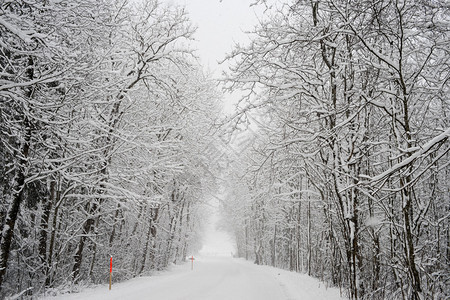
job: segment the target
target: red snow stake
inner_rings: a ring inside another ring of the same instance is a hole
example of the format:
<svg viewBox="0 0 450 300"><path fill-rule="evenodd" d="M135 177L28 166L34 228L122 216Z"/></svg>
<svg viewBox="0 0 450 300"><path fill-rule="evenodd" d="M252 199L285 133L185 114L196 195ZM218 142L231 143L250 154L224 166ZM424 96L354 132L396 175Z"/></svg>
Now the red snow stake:
<svg viewBox="0 0 450 300"><path fill-rule="evenodd" d="M112 278L112 255L110 258L110 271L109 286L109 290L111 290Z"/></svg>
<svg viewBox="0 0 450 300"><path fill-rule="evenodd" d="M191 262L191 270L193 270L193 266L194 258L193 256L190 258Z"/></svg>

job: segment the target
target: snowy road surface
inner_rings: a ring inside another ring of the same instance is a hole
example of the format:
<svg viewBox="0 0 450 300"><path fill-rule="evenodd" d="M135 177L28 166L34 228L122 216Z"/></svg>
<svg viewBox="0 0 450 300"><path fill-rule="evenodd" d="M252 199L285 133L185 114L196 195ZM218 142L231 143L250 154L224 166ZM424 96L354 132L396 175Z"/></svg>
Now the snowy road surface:
<svg viewBox="0 0 450 300"><path fill-rule="evenodd" d="M258 266L243 260L224 257L215 257L211 258L202 258L195 260L193 272L189 264L184 264L180 266L174 266L171 270L154 276L136 278L125 282L113 284L112 291L108 290L107 284L86 290L80 293L43 298L47 300L55 300L59 299L70 300L132 300L136 299L161 300L273 300L318 300L341 299L338 289L330 288L326 289L323 283L304 275L264 266Z"/></svg>

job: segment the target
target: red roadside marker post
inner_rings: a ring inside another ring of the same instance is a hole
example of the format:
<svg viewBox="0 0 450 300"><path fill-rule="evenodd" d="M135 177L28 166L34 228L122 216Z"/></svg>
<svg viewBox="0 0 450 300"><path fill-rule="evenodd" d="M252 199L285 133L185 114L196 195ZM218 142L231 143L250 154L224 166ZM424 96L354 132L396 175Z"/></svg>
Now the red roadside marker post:
<svg viewBox="0 0 450 300"><path fill-rule="evenodd" d="M192 255L190 259L191 261L191 270L193 270L193 266L194 258Z"/></svg>
<svg viewBox="0 0 450 300"><path fill-rule="evenodd" d="M110 270L109 285L109 290L111 290L112 280L112 255L110 258Z"/></svg>

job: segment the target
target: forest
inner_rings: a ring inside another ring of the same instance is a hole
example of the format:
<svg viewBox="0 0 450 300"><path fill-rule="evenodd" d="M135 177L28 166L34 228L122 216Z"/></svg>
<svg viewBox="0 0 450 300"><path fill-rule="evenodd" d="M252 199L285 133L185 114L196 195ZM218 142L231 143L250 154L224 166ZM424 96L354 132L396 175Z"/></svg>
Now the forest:
<svg viewBox="0 0 450 300"><path fill-rule="evenodd" d="M196 29L184 7L166 4L158 0L0 0L0 298L13 295L32 299L40 295L108 281L110 257L114 262L114 281L121 281L161 270L199 250L203 225L206 218L205 203L214 191L224 190L222 225L236 238L237 256L262 264L307 274L339 289L350 299L444 299L450 296L450 167L450 105L449 92L450 6L443 0L252 0L251 5L264 7L264 15L249 34L249 44L235 45L224 61L231 66L218 81L205 71L192 45ZM221 102L225 93L241 94L234 113L224 116Z"/></svg>
<svg viewBox="0 0 450 300"><path fill-rule="evenodd" d="M34 296L54 289L73 289L76 284L108 282L110 256L114 262L114 280L119 281L164 268L169 264L181 261L198 246L202 213L199 208L205 193L213 186L213 180L201 175L209 168L204 151L213 140L213 124L219 110L215 84L204 74L189 44L195 29L183 8L166 6L154 0L141 2L84 0L54 1L0 1L0 208L0 298L13 294Z"/></svg>
<svg viewBox="0 0 450 300"><path fill-rule="evenodd" d="M227 58L234 62L225 80L226 89L244 91L237 113L228 118L234 126L247 125L249 131L234 144L240 155L228 172L228 197L223 206L230 221L225 223L236 236L239 255L256 262L305 273L318 278L332 286L338 286L352 299L444 299L449 297L450 257L449 209L450 205L450 170L449 29L450 7L443 1L340 0L272 2L260 0L259 4L267 6L266 16L250 35L251 44L237 47Z"/></svg>

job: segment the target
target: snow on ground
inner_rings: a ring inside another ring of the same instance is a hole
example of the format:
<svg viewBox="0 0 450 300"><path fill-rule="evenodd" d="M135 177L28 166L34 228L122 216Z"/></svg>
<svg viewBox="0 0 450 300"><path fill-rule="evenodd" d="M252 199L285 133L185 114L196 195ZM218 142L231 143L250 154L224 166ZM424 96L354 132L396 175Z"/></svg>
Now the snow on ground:
<svg viewBox="0 0 450 300"><path fill-rule="evenodd" d="M317 280L306 275L265 266L259 266L245 260L233 258L231 253L235 251L234 242L227 233L217 228L219 217L217 201L210 200L211 209L203 247L200 252L201 257L195 257L193 271L190 262L182 265L172 266L169 270L150 277L141 277L118 283L114 283L111 291L108 290L108 283L92 288L86 289L79 293L59 295L54 297L44 297L40 300L153 300L306 300L341 300L339 289L327 288Z"/></svg>
<svg viewBox="0 0 450 300"><path fill-rule="evenodd" d="M114 283L111 291L108 290L108 283L88 289L76 294L70 294L41 298L41 300L139 300L143 299L160 300L287 300L324 300L341 299L339 290L334 288L325 288L324 284L315 279L305 275L265 266L259 266L245 260L228 257L198 257L194 262L194 271L189 263L173 267L170 271L163 272L155 276L137 278L120 283Z"/></svg>

